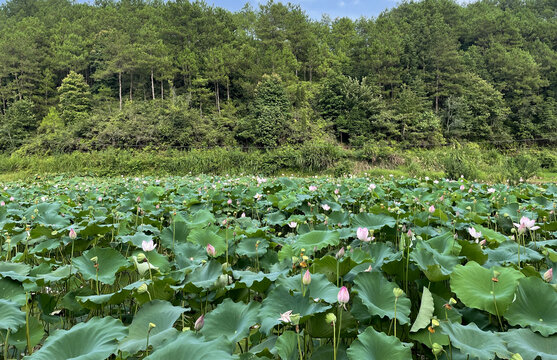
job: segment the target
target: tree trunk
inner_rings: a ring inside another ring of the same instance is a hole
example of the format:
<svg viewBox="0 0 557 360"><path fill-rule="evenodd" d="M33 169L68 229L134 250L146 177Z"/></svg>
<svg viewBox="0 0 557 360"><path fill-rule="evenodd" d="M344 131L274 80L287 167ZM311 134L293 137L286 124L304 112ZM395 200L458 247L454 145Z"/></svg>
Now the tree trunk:
<svg viewBox="0 0 557 360"><path fill-rule="evenodd" d="M118 74L119 88L119 106L120 112L122 109L122 73L121 70Z"/></svg>
<svg viewBox="0 0 557 360"><path fill-rule="evenodd" d="M164 84L162 79L161 82L161 99L164 100Z"/></svg>
<svg viewBox="0 0 557 360"><path fill-rule="evenodd" d="M439 107L439 72L437 69L436 82L436 88L435 105L435 112L438 113Z"/></svg>
<svg viewBox="0 0 557 360"><path fill-rule="evenodd" d="M130 76L130 92L129 97L130 95L130 101L134 100L133 99L133 73L131 73Z"/></svg>
<svg viewBox="0 0 557 360"><path fill-rule="evenodd" d="M152 96L153 101L155 99L155 95L154 78L153 70L151 67L151 82Z"/></svg>
<svg viewBox="0 0 557 360"><path fill-rule="evenodd" d="M227 79L227 83L226 87L227 93L227 101L230 101L230 85L229 87L230 83L228 77Z"/></svg>

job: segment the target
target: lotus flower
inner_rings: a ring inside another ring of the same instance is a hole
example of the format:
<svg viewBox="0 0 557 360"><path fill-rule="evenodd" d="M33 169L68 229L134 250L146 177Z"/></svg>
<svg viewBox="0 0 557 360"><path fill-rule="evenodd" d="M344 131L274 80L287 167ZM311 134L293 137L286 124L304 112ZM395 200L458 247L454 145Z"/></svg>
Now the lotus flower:
<svg viewBox="0 0 557 360"><path fill-rule="evenodd" d="M207 254L210 256L214 257L216 255L216 251L214 247L210 244L207 244L206 249Z"/></svg>
<svg viewBox="0 0 557 360"><path fill-rule="evenodd" d="M302 281L303 284L307 286L308 285L311 283L311 275L309 271L310 270L306 270L306 271L303 276Z"/></svg>
<svg viewBox="0 0 557 360"><path fill-rule="evenodd" d="M148 241L142 241L142 247L143 251L148 252L154 250L156 247L156 243L155 245L152 239Z"/></svg>
<svg viewBox="0 0 557 360"><path fill-rule="evenodd" d="M496 190L493 188L488 188L487 191L488 195L489 194L495 193Z"/></svg>
<svg viewBox="0 0 557 360"><path fill-rule="evenodd" d="M232 204L232 199L228 199L227 203L228 205Z"/></svg>
<svg viewBox="0 0 557 360"><path fill-rule="evenodd" d="M359 227L357 230L357 237L360 241L369 242L373 239L370 237L369 236L369 231L367 228L363 228Z"/></svg>
<svg viewBox="0 0 557 360"><path fill-rule="evenodd" d="M15 201L15 199L12 195L10 198L10 201Z"/></svg>
<svg viewBox="0 0 557 360"><path fill-rule="evenodd" d="M194 329L197 331L201 330L203 328L204 324L204 315L201 315L196 321L194 325Z"/></svg>
<svg viewBox="0 0 557 360"><path fill-rule="evenodd" d="M345 250L343 246L337 253L335 256L337 260L338 259L339 259L343 257L345 253Z"/></svg>
<svg viewBox="0 0 557 360"><path fill-rule="evenodd" d="M376 188L376 185L374 184L370 184L368 188L371 192L372 191Z"/></svg>
<svg viewBox="0 0 557 360"><path fill-rule="evenodd" d="M460 187L460 191L461 189L463 191L465 188L464 184L463 186L462 184Z"/></svg>
<svg viewBox="0 0 557 360"><path fill-rule="evenodd" d="M480 242L479 241L479 238L482 237L482 233L476 230L475 228L471 227L467 229L469 233L472 237L476 239L476 243Z"/></svg>
<svg viewBox="0 0 557 360"><path fill-rule="evenodd" d="M289 223L288 226L293 229L297 227L297 223L294 221L293 221Z"/></svg>
<svg viewBox="0 0 557 360"><path fill-rule="evenodd" d="M543 276L544 280L547 282L551 282L553 278L553 268L551 268L545 272Z"/></svg>
<svg viewBox="0 0 557 360"><path fill-rule="evenodd" d="M345 303L346 305L348 303L350 298L349 295L348 289L344 286L343 286L338 293L337 298L338 302L345 307Z"/></svg>
<svg viewBox="0 0 557 360"><path fill-rule="evenodd" d="M4 201L0 201L0 206L3 206L1 207L5 206L5 202Z"/></svg>
<svg viewBox="0 0 557 360"><path fill-rule="evenodd" d="M317 187L313 185L309 186L309 191L313 191L312 192L317 190Z"/></svg>
<svg viewBox="0 0 557 360"><path fill-rule="evenodd" d="M290 323L291 321L292 310L290 310L288 311L280 314L280 318L278 320L286 323Z"/></svg>
<svg viewBox="0 0 557 360"><path fill-rule="evenodd" d="M69 236L71 240L72 239L73 240L77 238L77 234L75 230L72 227L69 232Z"/></svg>
<svg viewBox="0 0 557 360"><path fill-rule="evenodd" d="M434 205L431 205L428 210L429 210L430 213L434 213L435 212L435 208Z"/></svg>
<svg viewBox="0 0 557 360"><path fill-rule="evenodd" d="M340 192L338 188L334 190L334 194L338 195L339 193Z"/></svg>
<svg viewBox="0 0 557 360"><path fill-rule="evenodd" d="M323 204L320 206L324 209L323 210L327 211L330 210L330 206L327 204Z"/></svg>
<svg viewBox="0 0 557 360"><path fill-rule="evenodd" d="M519 222L520 223L513 223L518 229L519 234L520 233L524 233L526 229L531 230L536 230L540 228L539 226L535 226L535 221L534 219L530 220L527 216L522 216Z"/></svg>

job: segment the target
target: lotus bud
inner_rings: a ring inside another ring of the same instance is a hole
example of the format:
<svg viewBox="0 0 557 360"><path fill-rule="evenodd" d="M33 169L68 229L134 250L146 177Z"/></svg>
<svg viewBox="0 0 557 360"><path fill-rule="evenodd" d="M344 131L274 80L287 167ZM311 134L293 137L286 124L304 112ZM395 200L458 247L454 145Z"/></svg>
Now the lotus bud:
<svg viewBox="0 0 557 360"><path fill-rule="evenodd" d="M140 294L142 294L148 291L148 287L146 283L144 283L137 288L137 292Z"/></svg>
<svg viewBox="0 0 557 360"><path fill-rule="evenodd" d="M306 270L306 271L302 279L302 283L306 286L308 286L311 282L311 275L309 271L310 270Z"/></svg>
<svg viewBox="0 0 557 360"><path fill-rule="evenodd" d="M77 238L77 234L75 230L72 227L69 232L69 236L71 240L72 239L73 240Z"/></svg>
<svg viewBox="0 0 557 360"><path fill-rule="evenodd" d="M150 330L151 329L156 327L156 324L155 324L151 322L149 324L149 332Z"/></svg>
<svg viewBox="0 0 557 360"><path fill-rule="evenodd" d="M339 303L343 305L349 302L349 294L348 290L344 285L340 290L337 296L337 299Z"/></svg>
<svg viewBox="0 0 557 360"><path fill-rule="evenodd" d="M137 262L140 263L144 262L146 258L145 254L143 253L139 253L137 256Z"/></svg>
<svg viewBox="0 0 557 360"><path fill-rule="evenodd" d="M544 273L543 277L546 282L551 282L553 278L553 268L551 268Z"/></svg>
<svg viewBox="0 0 557 360"><path fill-rule="evenodd" d="M337 253L335 256L337 260L338 259L339 259L343 257L345 253L345 250L343 246Z"/></svg>
<svg viewBox="0 0 557 360"><path fill-rule="evenodd" d="M210 244L207 244L206 249L207 254L210 256L214 257L216 255L216 251L214 247Z"/></svg>
<svg viewBox="0 0 557 360"><path fill-rule="evenodd" d="M437 343L433 343L432 346L432 351L434 355L438 355L443 351L443 347L439 344Z"/></svg>
<svg viewBox="0 0 557 360"><path fill-rule="evenodd" d="M335 314L333 313L328 313L325 318L327 323L332 324L336 323L337 318Z"/></svg>
<svg viewBox="0 0 557 360"><path fill-rule="evenodd" d="M201 315L196 321L194 325L194 329L197 331L199 331L203 328L204 324L204 315Z"/></svg>
<svg viewBox="0 0 557 360"><path fill-rule="evenodd" d="M398 287L393 289L393 293L396 298L398 298L404 294L404 291Z"/></svg>

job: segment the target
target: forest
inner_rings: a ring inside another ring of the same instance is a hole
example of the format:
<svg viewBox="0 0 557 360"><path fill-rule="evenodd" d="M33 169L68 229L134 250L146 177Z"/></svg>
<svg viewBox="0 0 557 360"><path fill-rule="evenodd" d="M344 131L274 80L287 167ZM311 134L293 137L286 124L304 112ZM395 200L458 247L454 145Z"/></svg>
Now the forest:
<svg viewBox="0 0 557 360"><path fill-rule="evenodd" d="M484 0L464 5L451 0L404 1L376 17L311 19L300 5L270 1L256 8L247 6L235 13L200 1L96 0L93 4L61 0L9 0L0 7L0 149L4 153L35 154L101 150L110 148L191 149L227 147L268 149L311 142L337 143L356 148L370 144L430 146L452 142L503 144L516 142L555 143L557 132L557 7L554 0Z"/></svg>

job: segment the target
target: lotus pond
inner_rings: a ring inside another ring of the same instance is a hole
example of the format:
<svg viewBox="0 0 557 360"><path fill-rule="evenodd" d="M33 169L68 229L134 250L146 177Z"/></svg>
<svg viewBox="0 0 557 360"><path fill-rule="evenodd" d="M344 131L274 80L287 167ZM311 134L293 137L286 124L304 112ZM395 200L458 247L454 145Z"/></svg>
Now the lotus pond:
<svg viewBox="0 0 557 360"><path fill-rule="evenodd" d="M0 347L3 358L50 359L355 359L557 359L557 289L553 275L557 262L557 186L522 184L517 186L477 184L465 180L334 178L179 177L159 179L151 178L64 178L0 184Z"/></svg>

